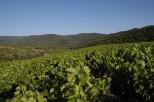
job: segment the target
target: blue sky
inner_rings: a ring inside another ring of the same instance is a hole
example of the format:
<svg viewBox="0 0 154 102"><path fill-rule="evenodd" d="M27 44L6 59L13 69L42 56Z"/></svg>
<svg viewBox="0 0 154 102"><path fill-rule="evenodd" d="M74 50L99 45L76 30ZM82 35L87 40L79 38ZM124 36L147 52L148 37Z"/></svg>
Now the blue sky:
<svg viewBox="0 0 154 102"><path fill-rule="evenodd" d="M85 32L111 33L129 29L137 27L141 27L149 25L154 25L154 0L0 0L0 35L21 35L19 36L25 35L46 34L46 33L55 34L75 34Z"/></svg>

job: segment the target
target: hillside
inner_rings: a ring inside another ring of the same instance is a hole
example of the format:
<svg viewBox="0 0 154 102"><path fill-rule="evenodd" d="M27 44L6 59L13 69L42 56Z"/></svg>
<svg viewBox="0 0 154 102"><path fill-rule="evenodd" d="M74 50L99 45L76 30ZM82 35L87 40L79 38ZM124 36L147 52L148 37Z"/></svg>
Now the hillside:
<svg viewBox="0 0 154 102"><path fill-rule="evenodd" d="M106 43L128 43L135 42L150 41L154 41L154 26L148 26L144 27L139 29L140 28L136 28L126 31L119 32L111 34L104 40L101 42Z"/></svg>
<svg viewBox="0 0 154 102"><path fill-rule="evenodd" d="M150 41L154 41L154 26L148 26L141 28L137 28L126 31L123 31L115 33L109 34L91 33L82 33L75 35L64 35L48 34L40 35L22 36L0 36L0 45L5 45L21 47L25 46L29 47L44 48L74 48L85 47L90 46L103 44L118 43L126 43L135 42Z"/></svg>

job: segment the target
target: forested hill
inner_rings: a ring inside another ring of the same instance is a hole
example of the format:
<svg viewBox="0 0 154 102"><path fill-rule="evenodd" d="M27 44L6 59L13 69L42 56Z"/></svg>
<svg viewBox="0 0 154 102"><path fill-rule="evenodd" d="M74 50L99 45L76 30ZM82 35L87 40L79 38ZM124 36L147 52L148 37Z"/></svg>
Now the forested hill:
<svg viewBox="0 0 154 102"><path fill-rule="evenodd" d="M65 35L47 34L41 35L23 36L0 36L0 45L5 45L21 47L26 46L32 47L47 48L74 48L91 46L96 45L102 44L119 43L126 43L135 42L150 41L154 41L154 27L152 24L151 26L147 26L142 28L135 28L127 31L123 31L115 33L109 34L91 33L82 33L75 35Z"/></svg>
<svg viewBox="0 0 154 102"><path fill-rule="evenodd" d="M137 28L132 29L127 31L124 31L116 33L110 34L106 39L101 42L106 43L126 43L135 42L150 41L154 41L154 26L150 25L152 26L147 26L139 29Z"/></svg>

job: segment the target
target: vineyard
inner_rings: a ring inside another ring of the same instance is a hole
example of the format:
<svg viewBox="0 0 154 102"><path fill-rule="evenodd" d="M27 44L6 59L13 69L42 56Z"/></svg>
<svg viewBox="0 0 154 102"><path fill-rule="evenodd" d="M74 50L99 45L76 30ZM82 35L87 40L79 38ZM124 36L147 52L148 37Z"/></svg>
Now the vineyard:
<svg viewBox="0 0 154 102"><path fill-rule="evenodd" d="M0 102L124 102L154 102L154 42L150 43L126 44L119 44L103 45L85 48L63 52L55 54L47 54L42 57L31 59L14 61L10 62L0 63Z"/></svg>

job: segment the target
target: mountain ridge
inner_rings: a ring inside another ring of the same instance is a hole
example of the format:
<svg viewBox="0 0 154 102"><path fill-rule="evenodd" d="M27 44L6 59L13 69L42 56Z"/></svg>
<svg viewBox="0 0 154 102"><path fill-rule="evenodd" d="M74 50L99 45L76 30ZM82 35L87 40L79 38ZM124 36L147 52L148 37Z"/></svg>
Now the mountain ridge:
<svg viewBox="0 0 154 102"><path fill-rule="evenodd" d="M0 45L11 46L15 46L19 47L26 46L42 48L77 48L91 46L103 44L120 43L129 43L133 42L150 41L154 41L154 25L149 25L151 26L147 26L140 28L134 28L126 31L122 31L114 33L107 34L97 33L81 33L73 35L67 35L49 34L38 35L20 36L0 36Z"/></svg>

